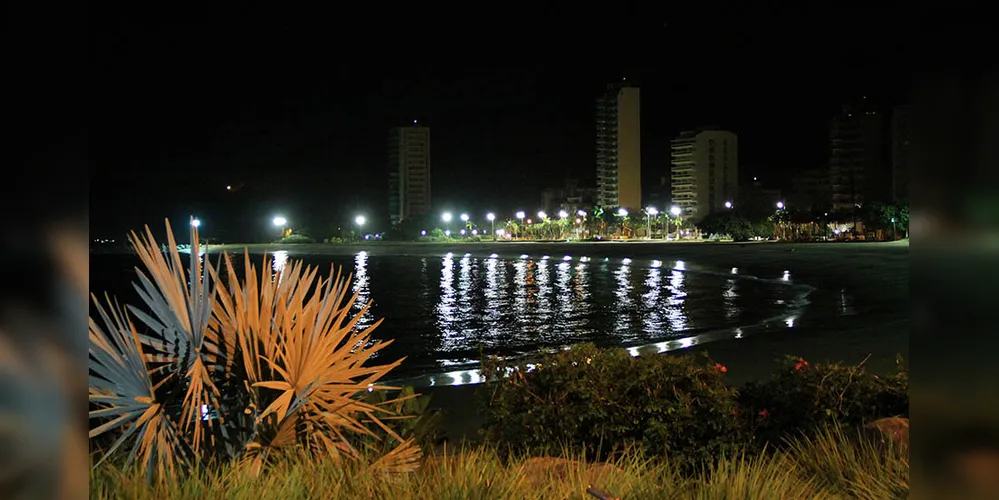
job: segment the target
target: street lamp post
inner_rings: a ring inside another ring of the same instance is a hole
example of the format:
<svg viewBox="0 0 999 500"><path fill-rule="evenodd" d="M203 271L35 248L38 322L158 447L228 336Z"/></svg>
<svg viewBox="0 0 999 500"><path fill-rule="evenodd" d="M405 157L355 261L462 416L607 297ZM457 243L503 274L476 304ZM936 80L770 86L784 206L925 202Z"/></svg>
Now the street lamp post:
<svg viewBox="0 0 999 500"><path fill-rule="evenodd" d="M890 221L892 225L892 241L895 241L897 237L896 234L896 221L895 217L891 217Z"/></svg>
<svg viewBox="0 0 999 500"><path fill-rule="evenodd" d="M460 219L463 223L462 226L463 226L461 230L460 229L460 234L464 237L467 233L466 229L467 229L469 219L470 219L469 215L465 213L460 214Z"/></svg>
<svg viewBox="0 0 999 500"><path fill-rule="evenodd" d="M542 231L544 230L546 222L548 217L547 213L543 211L539 211L537 214L539 221L540 227L537 231L537 233L544 237L544 233Z"/></svg>
<svg viewBox="0 0 999 500"><path fill-rule="evenodd" d="M560 210L558 214L560 221L560 225L558 231L560 240L563 236L562 231L563 226L564 228L564 223L561 221L565 221L569 216L568 212L565 210Z"/></svg>
<svg viewBox="0 0 999 500"><path fill-rule="evenodd" d="M785 207L785 205L783 201L776 202L777 212L777 218L776 225L778 229L779 234L778 239L781 239L781 236L785 236L785 226L783 222L783 218L780 213Z"/></svg>
<svg viewBox="0 0 999 500"><path fill-rule="evenodd" d="M495 220L495 214L490 212L491 213L487 213L486 217L489 222L490 220L491 226L491 231L493 239L493 241L496 241Z"/></svg>
<svg viewBox="0 0 999 500"><path fill-rule="evenodd" d="M281 237L284 238L285 228L287 224L287 219L281 216L277 216L273 218L272 222L274 226L280 228L281 232Z"/></svg>
<svg viewBox="0 0 999 500"><path fill-rule="evenodd" d="M518 226L518 233L517 237L522 239L523 231L523 223L526 216L525 211L517 211L515 216L520 222Z"/></svg>
<svg viewBox="0 0 999 500"><path fill-rule="evenodd" d="M445 233L446 238L450 239L450 222L452 219L452 214L449 212L444 212L442 215L442 219L445 223L446 226Z"/></svg>
<svg viewBox="0 0 999 500"><path fill-rule="evenodd" d="M194 230L198 230L199 229L201 225L201 220L196 217L192 217L190 221L190 225ZM193 248L194 241L191 242ZM199 239L200 241L200 237L199 235Z"/></svg>
<svg viewBox="0 0 999 500"><path fill-rule="evenodd" d="M677 233L676 234L676 239L679 240L680 238L680 222L679 218L681 213L682 213L680 207L674 205L670 209L670 213L677 219L676 224ZM669 232L667 226L667 233Z"/></svg>
<svg viewBox="0 0 999 500"><path fill-rule="evenodd" d="M628 215L628 210L622 207L617 209L616 215L622 219L621 222L619 232L620 230L620 237L624 239L625 233L625 229L626 229L625 225L624 220Z"/></svg>
<svg viewBox="0 0 999 500"><path fill-rule="evenodd" d="M651 206L646 209L647 215L648 237L651 241L652 235L651 218L658 214L658 210L654 207Z"/></svg>
<svg viewBox="0 0 999 500"><path fill-rule="evenodd" d="M359 215L355 217L355 222L359 228L361 233L363 233L363 226L365 225L366 221L366 217L362 215Z"/></svg>

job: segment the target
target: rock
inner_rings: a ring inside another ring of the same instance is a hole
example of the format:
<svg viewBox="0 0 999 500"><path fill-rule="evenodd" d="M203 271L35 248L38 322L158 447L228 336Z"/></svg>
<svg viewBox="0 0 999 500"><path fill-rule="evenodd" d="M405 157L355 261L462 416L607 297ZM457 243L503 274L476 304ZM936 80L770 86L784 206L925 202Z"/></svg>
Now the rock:
<svg viewBox="0 0 999 500"><path fill-rule="evenodd" d="M890 417L880 419L870 423L866 427L879 435L885 440L891 442L897 449L903 453L908 453L909 435L909 419L901 417Z"/></svg>
<svg viewBox="0 0 999 500"><path fill-rule="evenodd" d="M587 485L591 485L599 487L604 484L614 475L623 474L623 470L611 464L601 462L589 464L581 464L577 461L554 457L532 457L524 461L521 465L521 473L531 487L537 487L555 481L567 481L575 474L582 473L583 481Z"/></svg>

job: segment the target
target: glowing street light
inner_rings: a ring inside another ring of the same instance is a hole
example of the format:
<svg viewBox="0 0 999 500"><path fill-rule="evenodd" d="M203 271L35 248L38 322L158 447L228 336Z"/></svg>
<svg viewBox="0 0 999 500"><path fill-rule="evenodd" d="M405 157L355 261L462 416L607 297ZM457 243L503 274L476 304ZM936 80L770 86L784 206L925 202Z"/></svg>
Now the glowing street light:
<svg viewBox="0 0 999 500"><path fill-rule="evenodd" d="M558 214L560 219L564 219L568 218L569 215L567 211L563 210L560 210Z"/></svg>
<svg viewBox="0 0 999 500"><path fill-rule="evenodd" d="M460 218L463 222L467 222L470 218L468 214L464 213L463 212L460 216Z"/></svg>
<svg viewBox="0 0 999 500"><path fill-rule="evenodd" d="M731 201L725 201L724 206L726 207L724 208L730 209L734 206L733 205Z"/></svg>
<svg viewBox="0 0 999 500"><path fill-rule="evenodd" d="M355 223L359 226L364 226L366 222L366 217L362 215L358 215L355 219Z"/></svg>
<svg viewBox="0 0 999 500"><path fill-rule="evenodd" d="M672 206L670 210L670 211L675 217L679 217L681 213L681 209L677 206Z"/></svg>
<svg viewBox="0 0 999 500"><path fill-rule="evenodd" d="M579 217L583 217L587 215L586 211L585 210L579 209L578 211L577 209L577 214Z"/></svg>
<svg viewBox="0 0 999 500"><path fill-rule="evenodd" d="M280 228L282 239L285 235L285 228L288 222L286 218L281 216L275 216L272 220L273 226Z"/></svg>
<svg viewBox="0 0 999 500"><path fill-rule="evenodd" d="M776 204L777 209L780 210L784 209L785 207L785 205L783 201L778 201Z"/></svg>
<svg viewBox="0 0 999 500"><path fill-rule="evenodd" d="M520 211L516 212L515 217L520 220L520 224L518 227L518 232L517 237L521 237L523 233L521 232L523 231L522 226L526 215L524 211Z"/></svg>
<svg viewBox="0 0 999 500"><path fill-rule="evenodd" d="M196 229L200 227L201 223L200 219L196 218L192 218L190 222L191 226Z"/></svg>
<svg viewBox="0 0 999 500"><path fill-rule="evenodd" d="M442 215L442 219L445 223L446 225L445 236L449 238L451 233L449 227L449 225L452 219L452 214L449 212L444 212Z"/></svg>
<svg viewBox="0 0 999 500"><path fill-rule="evenodd" d="M490 220L491 226L491 232L493 236L493 240L495 241L496 239L495 222L495 214L491 212L487 213L486 217L489 222Z"/></svg>
<svg viewBox="0 0 999 500"><path fill-rule="evenodd" d="M617 214L620 217L624 217L628 216L628 211L624 208L623 207L618 209Z"/></svg>
<svg viewBox="0 0 999 500"><path fill-rule="evenodd" d="M547 218L547 214L543 211L539 211L537 215L538 215L538 218L542 220L542 222Z"/></svg>

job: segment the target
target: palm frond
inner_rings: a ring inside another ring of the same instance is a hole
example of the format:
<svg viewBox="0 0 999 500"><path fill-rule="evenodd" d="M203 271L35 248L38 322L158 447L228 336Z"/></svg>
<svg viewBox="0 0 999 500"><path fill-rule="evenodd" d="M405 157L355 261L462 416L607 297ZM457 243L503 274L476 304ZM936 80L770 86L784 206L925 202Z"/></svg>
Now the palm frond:
<svg viewBox="0 0 999 500"><path fill-rule="evenodd" d="M233 340L217 333L213 327L213 312L215 307L217 290L213 278L215 271L206 257L202 264L197 228L191 227L191 254L186 274L168 219L166 220L168 252L164 253L147 225L144 236L132 232L130 240L146 270L137 269L139 280L134 286L140 297L152 314L147 314L138 308L130 307L130 312L151 330L151 335L140 335L139 339L152 350L147 356L148 360L159 365L160 371L182 375L175 379L183 384L182 397L178 418L184 430L193 433L192 446L197 454L205 444L214 441L211 432L216 425L215 421L203 418L206 408L210 411L220 411L220 393L213 375L224 372L231 366L229 361L234 345ZM215 429L224 433L224 428Z"/></svg>
<svg viewBox="0 0 999 500"><path fill-rule="evenodd" d="M422 451L412 438L401 443L391 451L383 455L379 458L371 465L372 469L378 471L390 474L400 474L413 472L419 468L420 460L422 456Z"/></svg>
<svg viewBox="0 0 999 500"><path fill-rule="evenodd" d="M164 480L199 462L234 459L251 471L258 474L276 452L296 449L338 460L358 460L373 450L372 441L382 441L377 450L390 450L376 467L403 471L419 454L419 448L381 421L395 419L404 398L373 403L361 397L371 391L395 390L378 382L404 360L369 367L370 358L391 343L372 340L372 332L381 322L360 330L357 325L369 306L354 309L358 294L350 292L350 277L331 267L330 278L321 278L317 269L292 261L274 276L266 254L259 275L246 251L242 273L236 271L231 258L223 252L217 267L202 258L196 229L191 229L191 256L186 269L167 220L167 251L163 251L150 230L129 237L143 265L134 284L144 308L111 304L110 311L94 300L103 327L90 317L90 362L91 438L113 431L118 433L104 458L127 448L127 462L141 462L149 479Z"/></svg>
<svg viewBox="0 0 999 500"><path fill-rule="evenodd" d="M246 367L246 376L257 413L253 443L246 445L247 451L261 457L271 450L291 445L301 445L335 459L359 456L352 442L362 435L380 438L366 422L376 422L375 428L389 428L379 422L379 416L392 414L387 407L368 403L357 397L372 390L389 389L377 384L378 380L402 362L371 366L364 365L373 354L385 348L390 342L371 342L371 336L378 323L358 332L356 325L368 306L351 315L358 294L350 294L349 280L333 267L327 280L318 278L318 269L295 262L288 263L275 280L270 274L270 262L265 258L259 275L247 254L244 263L244 283L239 283L231 259L224 258L229 277L228 289L220 294L220 328L234 330ZM286 429L299 429L292 440ZM390 437L400 442L404 441L389 429ZM259 470L258 461L251 468Z"/></svg>
<svg viewBox="0 0 999 500"><path fill-rule="evenodd" d="M183 442L179 439L177 430L164 411L161 403L157 401L153 384L149 377L145 356L134 325L119 305L106 298L109 308L103 307L96 297L91 296L106 329L90 318L89 325L89 395L90 401L96 409L89 411L89 419L106 420L89 431L90 439L112 430L122 430L95 467L129 441L134 443L125 463L131 464L137 457L149 475L163 478L174 476L180 466L190 465L188 454Z"/></svg>

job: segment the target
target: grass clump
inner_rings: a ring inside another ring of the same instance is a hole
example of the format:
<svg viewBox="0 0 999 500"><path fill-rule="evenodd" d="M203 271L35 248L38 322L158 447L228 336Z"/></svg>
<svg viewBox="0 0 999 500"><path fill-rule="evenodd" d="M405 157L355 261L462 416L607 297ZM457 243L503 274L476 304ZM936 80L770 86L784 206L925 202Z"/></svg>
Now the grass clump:
<svg viewBox="0 0 999 500"><path fill-rule="evenodd" d="M628 449L606 462L593 462L566 449L563 457L507 456L486 445L424 457L414 473L390 473L353 462L318 460L309 454L288 453L275 460L263 474L253 475L226 462L216 468L196 471L173 484L148 483L139 468L124 469L106 463L91 471L90 499L164 499L221 498L239 500L341 498L420 499L479 499L584 498L585 489L591 485L621 498L702 499L838 498L885 499L908 497L908 459L892 447L883 447L863 435L832 426L814 435L790 441L785 448L749 456L742 454L720 459L700 471L684 475L665 458L647 458L639 448Z"/></svg>

